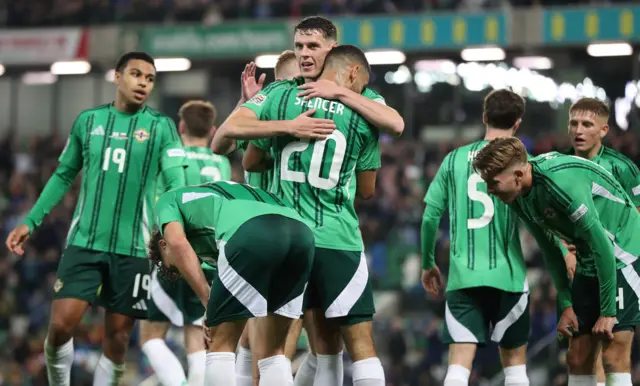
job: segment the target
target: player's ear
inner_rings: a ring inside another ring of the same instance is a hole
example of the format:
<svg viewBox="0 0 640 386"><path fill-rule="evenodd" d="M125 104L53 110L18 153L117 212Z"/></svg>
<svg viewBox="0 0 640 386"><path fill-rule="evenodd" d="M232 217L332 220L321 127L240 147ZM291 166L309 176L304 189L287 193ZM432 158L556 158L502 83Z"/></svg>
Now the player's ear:
<svg viewBox="0 0 640 386"><path fill-rule="evenodd" d="M178 124L178 130L179 134L184 134L186 131L185 125L183 121L181 119Z"/></svg>
<svg viewBox="0 0 640 386"><path fill-rule="evenodd" d="M521 123L522 119L520 119L522 118L518 119L515 123L513 127L513 132L515 133L519 127L519 126Z"/></svg>
<svg viewBox="0 0 640 386"><path fill-rule="evenodd" d="M605 137L607 134L609 130L609 126L610 125L606 124L602 126L600 133L600 137L601 139Z"/></svg>
<svg viewBox="0 0 640 386"><path fill-rule="evenodd" d="M167 248L167 246L166 241L164 239L160 239L159 241L159 245L162 251L163 250Z"/></svg>
<svg viewBox="0 0 640 386"><path fill-rule="evenodd" d="M332 49L338 46L338 42L337 41L333 41L335 42L331 43L330 48Z"/></svg>
<svg viewBox="0 0 640 386"><path fill-rule="evenodd" d="M114 75L114 84L115 84L119 86L120 80L122 73L118 71L116 71Z"/></svg>
<svg viewBox="0 0 640 386"><path fill-rule="evenodd" d="M487 116L486 113L483 113L483 124L486 125L488 124Z"/></svg>

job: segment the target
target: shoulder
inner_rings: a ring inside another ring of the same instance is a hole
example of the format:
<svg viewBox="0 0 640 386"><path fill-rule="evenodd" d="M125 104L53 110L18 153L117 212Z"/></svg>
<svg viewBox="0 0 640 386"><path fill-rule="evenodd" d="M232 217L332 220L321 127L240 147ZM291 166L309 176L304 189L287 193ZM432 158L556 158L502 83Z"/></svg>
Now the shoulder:
<svg viewBox="0 0 640 386"><path fill-rule="evenodd" d="M80 120L85 119L97 113L106 112L108 111L112 103L108 103L89 108L84 110L79 113L76 119L76 120Z"/></svg>
<svg viewBox="0 0 640 386"><path fill-rule="evenodd" d="M602 156L607 158L611 163L624 170L628 170L635 171L638 169L637 165L630 159L626 156L611 148L607 147L603 147L603 152Z"/></svg>
<svg viewBox="0 0 640 386"><path fill-rule="evenodd" d="M381 103L382 104L386 104L383 96L374 90L370 88L366 87L362 92L361 95L365 96L367 98Z"/></svg>
<svg viewBox="0 0 640 386"><path fill-rule="evenodd" d="M289 80L277 80L271 83L262 90L259 94L269 94L275 91L281 91L289 89L293 87L296 87L304 83L304 79L303 81L302 78L296 78Z"/></svg>

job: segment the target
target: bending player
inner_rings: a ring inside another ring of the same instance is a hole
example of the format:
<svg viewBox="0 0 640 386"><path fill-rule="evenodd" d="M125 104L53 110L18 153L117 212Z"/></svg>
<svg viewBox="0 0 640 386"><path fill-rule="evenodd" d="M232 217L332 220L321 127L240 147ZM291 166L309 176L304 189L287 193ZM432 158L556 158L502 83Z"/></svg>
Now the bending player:
<svg viewBox="0 0 640 386"><path fill-rule="evenodd" d="M330 386L342 384L342 337L353 360L353 377L355 385L384 385L384 372L375 351L372 336L372 317L375 311L366 261L363 251L358 221L353 205L356 194L365 199L372 197L375 190L376 169L380 167L380 156L377 131L359 115L341 103L317 98L307 102L295 95L300 79L275 84L267 95L260 93L237 111L255 116L254 130L274 124L274 119L290 119L305 111L333 119L338 128L325 140L299 141L289 135L251 142L243 159L243 165L247 171L259 171L269 164L268 151L274 154L275 176L271 191L299 212L315 233L316 249L313 269L305 296L306 308L314 310L315 343L318 354L318 370L315 374L315 383ZM354 46L338 46L328 54L321 80L336 82L360 93L369 80L369 66L363 52ZM230 134L244 129L233 114L223 125Z"/></svg>
<svg viewBox="0 0 640 386"><path fill-rule="evenodd" d="M559 333L571 337L567 362L571 363L569 379L569 386L596 385L594 370L598 352L602 344L603 360L608 385L631 386L630 355L634 329L640 322L639 299L634 290L639 279L638 275L640 247L636 235L640 222L640 214L620 183L601 166L579 157L563 155L556 152L544 154L528 161L524 145L515 138L495 139L479 152L474 161L474 167L487 183L489 192L511 205L528 227L542 249L558 292L562 313L558 326ZM575 245L577 253L577 266L570 295L569 283L563 258L558 247L549 243L551 232L569 244Z"/></svg>
<svg viewBox="0 0 640 386"><path fill-rule="evenodd" d="M246 185L227 182L218 182L174 190L162 195L156 206L157 220L162 236L154 235L152 245L160 244L165 266L169 268L175 265L206 307L206 324L211 341L208 348L206 374L206 385L211 386L226 386L235 384L235 350L247 320L254 317L255 338L252 342L254 353L258 359L261 386L280 386L293 384L290 361L283 355L285 342L292 319L299 318L302 313L302 299L313 261L313 234L294 210L286 206L272 194ZM197 258L218 268L216 279L210 287ZM157 253L151 256L152 260L159 261Z"/></svg>
<svg viewBox="0 0 640 386"><path fill-rule="evenodd" d="M63 197L79 172L83 170L81 192L58 269L47 337L45 343L45 358L50 385L65 386L70 384L70 371L73 360L73 333L90 304L99 304L105 308L105 330L102 355L94 374L94 386L117 385L124 372L124 361L130 334L136 319L147 319L149 273L145 241L150 236L148 227L154 200L152 187L161 172L169 189L184 186L184 153L173 121L168 117L146 106L145 102L154 88L156 73L153 60L147 53L131 52L121 57L116 66L115 81L117 88L115 102L82 111L71 129L67 144L59 159L60 164L48 182L38 200L24 222L9 234L6 244L11 251L22 255L24 243L43 219Z"/></svg>
<svg viewBox="0 0 640 386"><path fill-rule="evenodd" d="M445 327L443 341L449 345L449 364L444 386L467 386L477 346L483 346L491 339L499 344L506 386L529 386L526 368L526 349L530 331L529 294L525 262L520 243L517 216L508 206L488 196L486 185L471 166L475 154L492 139L513 136L525 111L525 103L522 97L507 89L491 91L484 101L483 121L486 126L485 139L453 150L445 157L425 197L426 207L422 222L422 246L423 266L422 281L425 288L432 296L437 296L443 283L440 271L435 264L434 251L441 216L448 208L451 219L450 273L446 291Z"/></svg>
<svg viewBox="0 0 640 386"><path fill-rule="evenodd" d="M151 298L148 302L148 320L140 322L140 338L141 346L161 384L165 386L204 386L205 368L205 348L202 336L202 323L205 310L198 297L184 280L171 282L160 276L155 268L151 274L150 290ZM195 100L185 103L179 110L180 119L178 129L186 154L187 167L184 171L186 185L197 185L208 182L231 180L231 167L228 159L224 156L213 154L209 147L209 142L215 128L216 110L210 102ZM171 324L183 328L185 349L188 363L188 378L180 362L167 346L164 340ZM203 265L205 277L211 282L216 274L210 266ZM157 191L161 194L166 190L160 178Z"/></svg>
<svg viewBox="0 0 640 386"><path fill-rule="evenodd" d="M568 132L572 145L572 149L569 153L595 162L610 172L623 187L636 207L640 210L640 172L635 164L629 159L611 148L604 146L602 142L609 129L608 122L610 111L606 103L594 98L582 98L572 105L569 112ZM596 365L598 386L604 386L606 381L604 369L602 363L602 355L600 351ZM566 262L571 280L575 272L576 264L575 255L571 254ZM581 364L567 363L570 369Z"/></svg>

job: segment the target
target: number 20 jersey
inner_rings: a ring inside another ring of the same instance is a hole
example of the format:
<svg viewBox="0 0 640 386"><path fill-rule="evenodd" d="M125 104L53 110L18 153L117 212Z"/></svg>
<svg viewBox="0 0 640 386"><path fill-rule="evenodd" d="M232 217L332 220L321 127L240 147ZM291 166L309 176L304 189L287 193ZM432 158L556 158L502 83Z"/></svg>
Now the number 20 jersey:
<svg viewBox="0 0 640 386"><path fill-rule="evenodd" d="M473 169L472 163L477 152L489 141L479 141L454 150L445 157L434 179L430 185L425 200L426 204L441 213L448 209L450 220L450 272L447 290L485 286L512 292L521 292L525 291L526 268L519 237L519 222L516 214L496 197L488 194L486 184Z"/></svg>
<svg viewBox="0 0 640 386"><path fill-rule="evenodd" d="M301 79L274 83L243 105L255 112L260 120L292 120L305 111L316 109L313 117L333 120L338 128L325 140L303 140L290 136L283 136L251 141L252 144L266 151L270 150L274 160L274 179L269 189L297 211L314 232L317 247L349 251L362 251L362 243L358 219L354 206L357 182L355 177L357 172L378 169L381 164L377 130L371 126L358 114L340 102L316 98L306 101L296 96Z"/></svg>

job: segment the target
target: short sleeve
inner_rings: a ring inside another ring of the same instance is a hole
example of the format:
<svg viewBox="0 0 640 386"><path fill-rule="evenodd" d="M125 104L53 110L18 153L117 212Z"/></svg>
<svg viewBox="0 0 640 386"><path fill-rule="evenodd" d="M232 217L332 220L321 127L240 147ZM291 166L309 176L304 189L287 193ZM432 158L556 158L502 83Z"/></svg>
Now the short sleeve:
<svg viewBox="0 0 640 386"><path fill-rule="evenodd" d="M433 180L429 186L424 201L428 207L432 207L442 213L446 209L448 201L448 187L449 175L448 162L451 155L447 155L442 162L440 167Z"/></svg>
<svg viewBox="0 0 640 386"><path fill-rule="evenodd" d="M366 124L367 128L366 130L367 134L363 136L364 142L360 152L356 166L356 171L378 170L381 166L381 155L378 137L378 131L370 125Z"/></svg>
<svg viewBox="0 0 640 386"><path fill-rule="evenodd" d="M175 167L186 167L186 154L184 150L174 123L170 118L165 118L165 125L158 127L158 130L162 130L162 139L160 159L160 170L163 171Z"/></svg>
<svg viewBox="0 0 640 386"><path fill-rule="evenodd" d="M65 146L59 158L59 162L68 166L76 170L80 170L83 165L83 140L82 125L84 120L82 115L78 116L73 125Z"/></svg>
<svg viewBox="0 0 640 386"><path fill-rule="evenodd" d="M583 233L589 230L599 219L597 211L593 202L590 185L584 182L577 181L561 174L545 180L544 184L549 194L550 201L560 213L564 213L576 227L579 233Z"/></svg>
<svg viewBox="0 0 640 386"><path fill-rule="evenodd" d="M174 191L170 191L160 196L155 206L156 222L162 235L163 233L164 225L165 225L171 222L179 222L184 227L184 220L177 201L178 193Z"/></svg>
<svg viewBox="0 0 640 386"><path fill-rule="evenodd" d="M369 88L365 88L362 93L362 95L376 102L381 104L386 105L386 101L385 101L384 97L375 91Z"/></svg>
<svg viewBox="0 0 640 386"><path fill-rule="evenodd" d="M631 161L629 160L623 164L619 166L619 174L620 178L619 181L624 188L627 193L636 207L640 207L640 171L636 165Z"/></svg>

